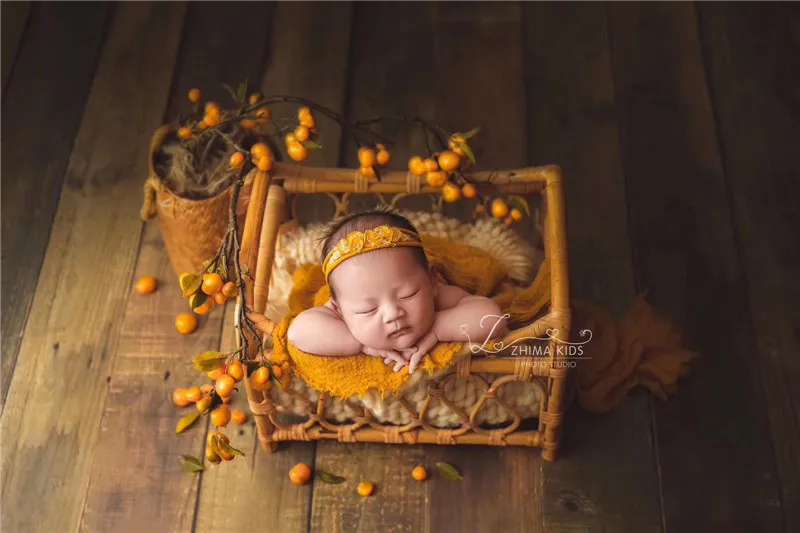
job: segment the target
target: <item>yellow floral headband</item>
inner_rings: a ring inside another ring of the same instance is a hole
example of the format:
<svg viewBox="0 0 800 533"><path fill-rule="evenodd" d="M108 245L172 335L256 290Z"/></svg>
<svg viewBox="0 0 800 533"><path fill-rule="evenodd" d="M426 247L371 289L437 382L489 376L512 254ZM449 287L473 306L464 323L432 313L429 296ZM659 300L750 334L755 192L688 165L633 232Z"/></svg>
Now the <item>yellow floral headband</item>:
<svg viewBox="0 0 800 533"><path fill-rule="evenodd" d="M364 232L356 231L350 233L337 244L328 254L323 262L322 267L326 282L331 272L344 261L354 256L378 249L397 247L423 247L420 236L415 232L402 228L392 226L382 225Z"/></svg>

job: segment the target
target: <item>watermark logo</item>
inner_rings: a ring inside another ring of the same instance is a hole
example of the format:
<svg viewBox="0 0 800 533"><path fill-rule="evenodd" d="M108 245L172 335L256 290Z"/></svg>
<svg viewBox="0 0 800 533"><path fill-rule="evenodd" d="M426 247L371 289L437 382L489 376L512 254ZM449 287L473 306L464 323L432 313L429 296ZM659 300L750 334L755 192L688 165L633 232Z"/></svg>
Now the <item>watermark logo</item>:
<svg viewBox="0 0 800 533"><path fill-rule="evenodd" d="M545 331L546 337L523 337L516 339L507 345L502 341L497 341L489 348L489 339L493 338L499 327L501 320L510 318L510 314L501 315L485 315L480 322L480 326L484 329L484 321L491 318L496 319L486 340L481 344L473 343L468 332L468 325L464 324L460 325L460 331L467 337L471 352L475 354L482 352L489 354L496 354L512 347L510 356L545 357L549 357L553 355L550 343L543 345L531 345L531 343L517 344L523 341L547 341L558 338L559 330L551 327ZM560 357L568 357L573 360L564 363L571 363L574 367L574 359L589 359L584 356L584 346L591 341L593 335L590 329L584 329L579 332L580 337L585 340L578 342L572 342L560 340L556 346L556 354Z"/></svg>

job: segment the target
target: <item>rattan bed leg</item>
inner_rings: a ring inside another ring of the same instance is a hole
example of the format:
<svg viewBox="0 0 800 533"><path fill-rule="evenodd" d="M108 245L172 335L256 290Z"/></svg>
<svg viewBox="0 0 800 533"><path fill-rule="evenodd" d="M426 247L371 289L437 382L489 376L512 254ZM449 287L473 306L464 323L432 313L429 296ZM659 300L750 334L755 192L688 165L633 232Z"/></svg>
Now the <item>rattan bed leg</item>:
<svg viewBox="0 0 800 533"><path fill-rule="evenodd" d="M272 440L271 436L275 428L268 416L262 415L254 415L256 423L258 437L261 445L262 449L268 453L272 453L278 451L278 442Z"/></svg>
<svg viewBox="0 0 800 533"><path fill-rule="evenodd" d="M249 375L243 381L250 406L250 410L253 415L256 425L257 435L262 448L269 453L277 451L278 447L278 443L272 440L272 435L275 429L274 425L270 419L268 413L274 408L269 393L256 390L250 385Z"/></svg>
<svg viewBox="0 0 800 533"><path fill-rule="evenodd" d="M558 369L552 369L556 375L548 378L548 394L546 410L541 416L541 422L543 422L544 430L542 445L542 458L548 461L555 461L557 458L557 452L560 441L562 418L562 408L564 401L565 383L566 379L565 372L559 372ZM556 344L556 340L550 340L551 349L555 349Z"/></svg>
<svg viewBox="0 0 800 533"><path fill-rule="evenodd" d="M557 330L558 334L550 339L549 346L551 357L551 363L550 374L548 378L547 395L545 412L540 415L540 427L544 425L544 431L542 445L542 457L548 461L555 461L557 457L557 452L560 442L561 429L566 402L567 379L569 368L569 358L566 354L565 348L570 345L560 343L564 340L568 340L571 322L568 312L562 312L561 323Z"/></svg>

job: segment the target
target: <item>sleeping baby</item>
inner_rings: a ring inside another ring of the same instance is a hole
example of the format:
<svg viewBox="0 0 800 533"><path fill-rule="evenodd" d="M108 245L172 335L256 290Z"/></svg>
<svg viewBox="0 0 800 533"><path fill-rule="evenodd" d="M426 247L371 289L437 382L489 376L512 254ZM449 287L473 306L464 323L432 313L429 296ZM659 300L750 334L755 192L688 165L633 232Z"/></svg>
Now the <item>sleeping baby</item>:
<svg viewBox="0 0 800 533"><path fill-rule="evenodd" d="M322 254L322 268L330 289L330 298L324 305L303 311L292 322L287 333L289 341L301 351L322 356L347 356L361 353L381 358L397 372L407 365L412 374L425 355L440 342L468 342L464 331L469 332L469 340L478 343L505 334L507 325L497 304L489 298L471 295L463 289L439 282L433 268L429 264L417 230L407 219L385 207L336 219L325 233ZM483 321L488 316L496 318Z"/></svg>

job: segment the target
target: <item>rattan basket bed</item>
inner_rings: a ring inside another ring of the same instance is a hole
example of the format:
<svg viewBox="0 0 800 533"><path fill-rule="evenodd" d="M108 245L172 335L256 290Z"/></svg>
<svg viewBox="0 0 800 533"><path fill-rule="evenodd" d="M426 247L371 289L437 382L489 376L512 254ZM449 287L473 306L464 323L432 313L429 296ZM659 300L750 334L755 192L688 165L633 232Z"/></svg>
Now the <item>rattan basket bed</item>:
<svg viewBox="0 0 800 533"><path fill-rule="evenodd" d="M262 448L272 453L280 441L333 439L345 442L512 445L539 447L545 460L556 459L564 408L567 404L570 369L557 345L569 340L571 322L564 203L560 167L546 166L472 174L474 182L492 182L503 194L541 195L540 209L543 249L550 266L551 295L549 309L531 323L508 333L502 342L507 346L546 342L548 357L512 356L510 349L485 357L474 355L466 345L446 370L434 375L416 373L403 389L413 389L413 399L400 394L387 399L369 395L361 400L334 398L307 385L295 374L285 389L275 387L265 392L255 390L244 380ZM386 172L380 181L365 180L356 169L328 169L278 163L268 173L255 171L241 243L241 262L251 274L237 305L246 297L248 307L256 313L266 314L274 275L280 235L287 224L296 224L295 204L288 195L327 193L335 200L337 215L347 213L349 199L355 194L377 194L384 202L393 204L407 195L440 195L441 189L424 185L419 178L404 172ZM522 393L530 395L516 406L514 400ZM270 332L277 318L267 321L266 331ZM454 390L461 391L458 400L451 396ZM270 346L271 338L267 334L264 345ZM526 423L530 418L538 419L538 424ZM536 406L530 409L531 398L535 398Z"/></svg>

